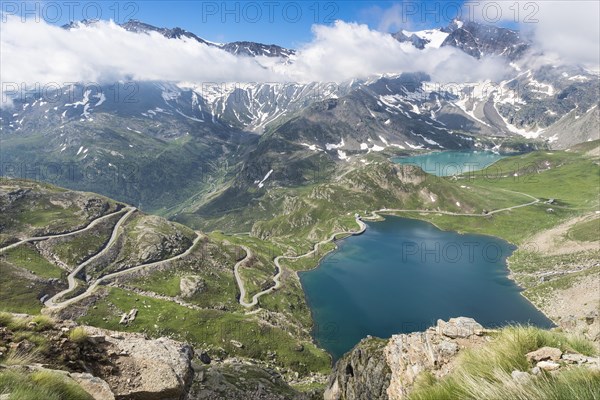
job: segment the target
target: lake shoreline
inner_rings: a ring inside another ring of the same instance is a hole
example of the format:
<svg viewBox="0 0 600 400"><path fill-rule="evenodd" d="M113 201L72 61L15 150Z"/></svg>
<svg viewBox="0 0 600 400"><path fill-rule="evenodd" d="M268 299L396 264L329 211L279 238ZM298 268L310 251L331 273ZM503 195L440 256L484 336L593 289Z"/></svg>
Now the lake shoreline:
<svg viewBox="0 0 600 400"><path fill-rule="evenodd" d="M465 315L481 319L481 314L488 314L487 319L490 321L484 325L491 328L506 325L508 321L529 321L524 323L529 323L535 325L549 328L555 325L555 321L551 320L544 312L537 307L526 297L522 295L522 288L512 279L509 276L511 272L508 266L507 258L518 248L501 238L495 236L465 233L461 233L454 231L447 231L439 229L435 224L417 218L405 217L400 217L390 214L389 217L396 217L421 223L430 226L437 231L431 240L435 240L438 234L445 233L449 233L463 237L466 235L472 235L476 238L472 240L482 240L481 238L485 237L485 240L489 239L491 244L498 243L505 243L500 246L508 246L505 251L510 251L509 255L504 255L499 258L491 265L494 269L490 270L491 275L481 275L482 271L480 268L478 273L477 271L467 268L466 273L464 269L455 270L444 272L444 274L452 273L453 275L458 274L454 279L462 280L462 282L466 282L472 278L461 278L461 274L467 274L474 279L482 279L478 276L488 276L484 282L488 285L493 285L489 288L495 288L488 297L489 305L492 308L486 307L482 308L474 303L473 304L478 311L473 313L468 311L466 312L460 311L469 295L475 295L473 294L466 294L459 298L455 299L451 306L445 306L441 308L439 313L435 310L435 306L430 307L428 312L426 307L423 314L417 309L414 317L410 317L412 310L404 317L397 318L390 316L401 312L397 315L403 315L406 309L403 307L399 307L388 309L380 307L378 312L384 310L384 314L391 312L388 317L381 316L379 319L374 315L366 319L362 319L363 323L363 328L358 328L354 324L350 323L353 328L349 329L344 328L344 323L338 326L335 324L336 318L331 319L333 314L332 313L341 315L348 312L348 309L338 311L337 307L329 305L325 308L320 308L319 303L323 304L323 296L334 296L340 301L351 305L353 301L358 301L359 297L364 299L364 293L356 295L363 289L351 289L351 285L344 290L344 294L350 291L356 294L347 299L342 296L338 298L334 295L336 286L340 283L338 282L333 286L328 285L327 280L316 284L320 289L315 292L313 287L313 294L309 293L312 291L309 286L314 283L307 283L306 277L302 277L301 282L304 293L311 312L311 318L314 324L313 329L313 340L319 347L325 349L335 360L341 356L336 350L332 350L332 346L327 346L322 340L327 340L325 335L333 332L325 332L321 331L321 337L319 337L318 330L321 325L332 324L339 330L345 332L345 336L346 340L352 340L351 337L353 337L352 330L357 334L356 329L363 330L365 326L370 326L364 321L372 320L379 320L383 326L387 324L386 320L396 320L413 321L418 325L422 323L424 327L426 324L422 321L429 320L435 322L435 318L439 318L445 313L449 313L450 316ZM378 329L375 325L371 331L371 327L365 334L360 334L361 339L368 334L372 336L383 337L388 337L394 334L400 333L403 328L399 327L394 328L387 334L383 336L377 332ZM349 273L354 273L356 268L361 269L363 274L366 271L362 270L365 265L363 261L357 260L353 266L351 260L349 266L345 260L344 268L349 268L348 270L344 269L344 274ZM438 281L434 285L444 285L451 292L456 289L460 291L461 283L456 286L452 283L447 283L443 275L438 277ZM433 265L433 269L428 269L430 273L437 273L441 271L439 268L444 268L443 264L434 263L428 262L428 266ZM413 275L413 279L422 279L418 277L424 273L419 269L417 275L414 275L414 266L412 266L413 269L404 270L403 274ZM324 255L316 264L313 268L307 270L297 271L303 273L313 271L319 267L323 267ZM389 296L389 292L381 292L382 296L375 296L380 298L374 300L372 304L377 304L378 302L385 301L385 297ZM386 269L377 269L371 270L366 274L378 273L376 272L387 274ZM339 339L333 340L333 348L337 347L339 348L344 346ZM480 292L476 283L470 286L466 283L465 288L470 287L476 288L474 293ZM385 217L374 212L379 221L386 221ZM513 296L518 293L520 301L513 297L504 298L505 295ZM364 217L365 221L377 222L371 217ZM394 285L394 275L385 279L390 279L390 284ZM412 286L422 291L422 285L417 284ZM511 284L503 290L505 283L501 283L505 280ZM321 278L318 276L312 278L312 282L319 281ZM315 312L320 309L321 313L326 312L319 317ZM374 308L363 304L364 310ZM395 229L392 225L386 228L389 231ZM484 290L482 302L485 301L486 295ZM361 320L360 313L355 316ZM332 275L332 269L326 273ZM326 291L322 285L328 286ZM353 317L347 316L346 321ZM361 284L367 281L357 281ZM428 317L433 311L433 317ZM469 240L468 237L460 240ZM334 265L337 271L340 268ZM337 245L332 251L338 249ZM368 254L362 255L369 258ZM439 292L442 297L444 292ZM447 240L440 237L439 240ZM451 309L457 308L456 312ZM500 282L495 280L500 278ZM471 309L467 306L466 310ZM395 252L400 251L397 248ZM494 322L497 317L498 321ZM483 261L475 261L479 263ZM475 275L473 275L473 271L475 271ZM313 297L316 293L317 297ZM522 305L526 305L524 309ZM356 251L356 248L351 251ZM413 331L418 331L418 327L417 329ZM406 234L404 231L402 234ZM405 265L411 265L410 263ZM488 244L487 240L485 243ZM498 310L503 309L503 311ZM348 315L353 315L352 313ZM530 314L532 312L535 314Z"/></svg>

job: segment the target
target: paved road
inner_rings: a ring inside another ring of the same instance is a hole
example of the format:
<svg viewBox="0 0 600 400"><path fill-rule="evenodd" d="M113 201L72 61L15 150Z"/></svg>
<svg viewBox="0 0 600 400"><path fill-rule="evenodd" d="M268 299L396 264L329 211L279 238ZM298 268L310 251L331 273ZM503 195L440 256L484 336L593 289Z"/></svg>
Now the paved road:
<svg viewBox="0 0 600 400"><path fill-rule="evenodd" d="M202 237L202 235L196 233L196 237L192 244L185 252L165 260L162 260L141 265L106 275L98 279L91 284L85 292L77 296L58 303L54 302L48 303L52 300L57 298L60 294L55 296L44 304L50 308L55 308L64 307L79 301L91 295L98 285L104 282L119 276L125 275L138 270L156 266L185 257L190 254ZM71 291L73 289L69 289L60 293Z"/></svg>
<svg viewBox="0 0 600 400"><path fill-rule="evenodd" d="M48 308L56 307L62 303L56 303L56 300L75 289L77 285L75 278L80 271L92 262L107 252L119 236L119 229L123 223L132 213L136 211L136 207L127 207L128 211L123 216L115 225L113 228L111 236L106 246L93 256L75 268L67 277L68 283L68 288L58 293L44 303Z"/></svg>
<svg viewBox="0 0 600 400"><path fill-rule="evenodd" d="M275 285L254 295L251 302L249 303L245 301L246 290L245 290L243 282L239 274L239 268L252 254L250 250L245 246L241 246L246 252L246 257L235 265L234 272L240 291L240 304L245 307L248 308L256 306L260 297L269 293L281 287L281 283L280 279L283 269L279 261L284 259L295 260L309 256L315 253L321 245L334 240L335 237L342 234L355 235L361 235L366 229L366 225L360 218L356 218L356 221L359 226L359 231L344 231L333 233L329 238L315 244L312 250L300 256L279 256L273 259L278 271L273 278Z"/></svg>
<svg viewBox="0 0 600 400"><path fill-rule="evenodd" d="M534 200L533 201L526 203L509 207L494 210L490 211L486 214L480 213L463 213L444 211L428 210L406 209L390 209L386 208L374 211L371 212L371 215L376 218L380 216L376 213L399 212L410 212L427 213L448 215L459 216L466 216L483 217L506 211L512 210L532 205L540 202L540 200L528 194L520 192L513 191L506 189L501 189L508 192L509 192L526 196Z"/></svg>
<svg viewBox="0 0 600 400"><path fill-rule="evenodd" d="M239 246L244 250L246 254L244 258L236 263L234 267L234 273L236 281L240 291L240 297L239 302L242 306L246 307L250 307L254 306L250 303L245 302L246 292L243 281L239 272L239 268L252 256L252 252L247 246L241 245Z"/></svg>
<svg viewBox="0 0 600 400"><path fill-rule="evenodd" d="M278 270L277 274L273 278L275 285L254 295L251 302L245 302L246 291L243 282L239 273L239 269L252 254L249 248L245 246L241 246L246 252L246 257L235 265L234 270L235 277L240 291L240 304L247 308L256 306L260 297L269 293L281 287L280 279L283 269L279 261L285 259L294 260L306 257L315 253L321 245L331 241L337 236L341 234L358 235L362 234L366 229L366 224L359 218L355 218L360 229L357 231L346 231L333 233L329 238L320 242L316 243L311 251L299 256L278 256L273 260ZM378 212L384 213L387 212L409 212L430 213L460 216L472 216L483 217L501 212L515 209L532 205L540 202L540 200L531 195L506 189L502 190L531 198L533 201L526 203L491 211L486 214L464 213L441 211L426 210L394 209L382 209L371 212L373 217L379 217Z"/></svg>
<svg viewBox="0 0 600 400"><path fill-rule="evenodd" d="M35 241L39 241L46 240L54 238L58 238L71 236L77 234L82 233L92 228L99 223L105 219L109 218L117 214L121 213L129 207L114 212L98 218L91 222L90 224L83 228L78 230L66 233L50 235L36 237L32 237L23 239L18 242L12 244L2 248L0 248L0 254L6 251L16 247L24 243Z"/></svg>

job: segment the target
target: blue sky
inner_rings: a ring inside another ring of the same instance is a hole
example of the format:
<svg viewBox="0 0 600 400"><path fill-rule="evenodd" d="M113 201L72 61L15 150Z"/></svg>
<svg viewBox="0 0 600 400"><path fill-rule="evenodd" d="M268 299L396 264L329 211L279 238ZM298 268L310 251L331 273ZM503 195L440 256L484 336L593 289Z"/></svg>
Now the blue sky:
<svg viewBox="0 0 600 400"><path fill-rule="evenodd" d="M463 2L434 0L418 1L256 1L109 1L92 2L46 1L4 1L2 7L3 13L30 14L36 12L49 22L61 25L72 19L79 20L86 18L112 19L120 23L133 18L161 27L181 27L206 39L219 42L243 40L271 43L293 48L310 41L312 37L311 28L313 24L330 24L336 19L367 24L372 28L387 31L396 31L400 29L423 29L446 25L457 13Z"/></svg>

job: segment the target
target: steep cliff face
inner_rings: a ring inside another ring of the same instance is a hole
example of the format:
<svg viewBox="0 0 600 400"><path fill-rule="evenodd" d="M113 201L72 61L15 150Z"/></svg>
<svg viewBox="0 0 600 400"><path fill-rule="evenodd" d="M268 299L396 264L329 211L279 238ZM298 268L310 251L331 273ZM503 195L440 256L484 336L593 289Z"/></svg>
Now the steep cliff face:
<svg viewBox="0 0 600 400"><path fill-rule="evenodd" d="M374 338L365 338L353 350L338 361L331 376L324 396L324 400L355 399L388 399L386 391L390 384L391 376L391 371L385 356L385 349L386 341Z"/></svg>
<svg viewBox="0 0 600 400"><path fill-rule="evenodd" d="M392 336L389 340L370 338L364 339L350 352L337 362L324 395L324 400L396 400L405 398L417 381L421 373L428 372L439 379L452 371L456 357L462 350L479 346L487 342L483 327L471 318L460 317L451 319L447 322L438 319L437 327L431 327L427 331Z"/></svg>

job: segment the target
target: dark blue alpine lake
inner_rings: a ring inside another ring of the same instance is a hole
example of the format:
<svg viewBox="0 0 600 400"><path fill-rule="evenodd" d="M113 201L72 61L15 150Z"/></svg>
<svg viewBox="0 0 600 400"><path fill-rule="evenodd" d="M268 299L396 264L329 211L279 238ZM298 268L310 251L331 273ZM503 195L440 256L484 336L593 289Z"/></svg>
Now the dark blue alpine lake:
<svg viewBox="0 0 600 400"><path fill-rule="evenodd" d="M325 257L316 269L302 273L300 276L315 323L314 336L318 343L337 359L368 335L385 338L395 334L424 330L440 319L462 316L472 317L486 327L495 327L513 323L531 324L542 327L551 327L552 323L520 294L520 288L509 278L505 260L516 248L499 238L470 234L463 235L452 231L443 231L431 224L423 221L388 216L385 221L369 223L366 233L339 242L339 249Z"/></svg>

